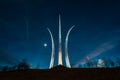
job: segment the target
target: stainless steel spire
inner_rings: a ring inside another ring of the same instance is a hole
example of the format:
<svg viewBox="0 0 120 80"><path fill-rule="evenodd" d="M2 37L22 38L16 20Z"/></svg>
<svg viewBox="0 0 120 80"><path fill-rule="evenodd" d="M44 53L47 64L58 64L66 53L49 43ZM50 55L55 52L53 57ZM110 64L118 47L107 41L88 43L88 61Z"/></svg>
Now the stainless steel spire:
<svg viewBox="0 0 120 80"><path fill-rule="evenodd" d="M62 53L61 42L62 44L61 37L61 17L59 13L59 39L58 52L58 65L62 65Z"/></svg>
<svg viewBox="0 0 120 80"><path fill-rule="evenodd" d="M49 28L46 29L49 31L51 37L52 47L51 57L49 69L53 67L54 65L54 58L55 52L54 41L53 36Z"/></svg>
<svg viewBox="0 0 120 80"><path fill-rule="evenodd" d="M65 56L66 66L70 68L71 68L71 67L68 55L68 43L69 35L71 31L75 26L72 26L68 31L66 36L65 43Z"/></svg>

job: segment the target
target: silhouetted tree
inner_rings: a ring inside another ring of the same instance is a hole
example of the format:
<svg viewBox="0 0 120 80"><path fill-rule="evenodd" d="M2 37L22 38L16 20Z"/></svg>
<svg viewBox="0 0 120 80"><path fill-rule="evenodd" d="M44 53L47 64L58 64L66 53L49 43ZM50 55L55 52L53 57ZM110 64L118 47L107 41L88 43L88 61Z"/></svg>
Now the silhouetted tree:
<svg viewBox="0 0 120 80"><path fill-rule="evenodd" d="M89 68L93 68L94 66L93 60L92 62L88 57L86 57L87 65Z"/></svg>
<svg viewBox="0 0 120 80"><path fill-rule="evenodd" d="M115 65L114 60L113 62L110 58L108 61L110 65L110 67L115 67Z"/></svg>
<svg viewBox="0 0 120 80"><path fill-rule="evenodd" d="M82 68L83 67L82 64L79 64L79 68Z"/></svg>
<svg viewBox="0 0 120 80"><path fill-rule="evenodd" d="M9 69L9 67L7 66L3 66L2 71L8 71Z"/></svg>
<svg viewBox="0 0 120 80"><path fill-rule="evenodd" d="M105 58L103 58L104 64L105 64L105 68L108 68L109 66L109 61Z"/></svg>
<svg viewBox="0 0 120 80"><path fill-rule="evenodd" d="M28 70L30 67L28 63L27 63L25 59L23 59L22 62L21 61L18 65L18 68L16 69L21 70Z"/></svg>
<svg viewBox="0 0 120 80"><path fill-rule="evenodd" d="M17 70L17 65L13 65L11 68L11 70Z"/></svg>
<svg viewBox="0 0 120 80"><path fill-rule="evenodd" d="M39 69L40 68L40 64L37 64L36 67L36 69Z"/></svg>
<svg viewBox="0 0 120 80"><path fill-rule="evenodd" d="M117 65L120 67L120 57L117 57L116 60Z"/></svg>

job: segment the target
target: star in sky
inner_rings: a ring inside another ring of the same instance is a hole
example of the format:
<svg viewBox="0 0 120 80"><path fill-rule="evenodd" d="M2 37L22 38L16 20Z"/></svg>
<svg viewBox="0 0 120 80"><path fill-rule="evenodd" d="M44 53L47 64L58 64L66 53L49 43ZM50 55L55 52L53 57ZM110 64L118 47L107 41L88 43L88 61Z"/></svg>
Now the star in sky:
<svg viewBox="0 0 120 80"><path fill-rule="evenodd" d="M47 47L48 46L47 43L43 43L45 44L42 46Z"/></svg>

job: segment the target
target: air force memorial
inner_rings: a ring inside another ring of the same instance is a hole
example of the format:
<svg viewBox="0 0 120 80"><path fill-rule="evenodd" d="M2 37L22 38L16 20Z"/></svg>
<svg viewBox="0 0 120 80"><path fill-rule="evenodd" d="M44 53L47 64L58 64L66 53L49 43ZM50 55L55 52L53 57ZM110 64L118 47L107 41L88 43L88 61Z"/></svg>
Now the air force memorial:
<svg viewBox="0 0 120 80"><path fill-rule="evenodd" d="M61 31L62 33L61 28L61 16L59 13L59 37L58 50L58 66L61 65L63 65L62 54L62 45L61 47L62 43L62 40ZM64 45L65 51L65 57L66 67L71 68L70 62L68 54L68 43L69 35L72 30L75 26L73 25L68 31L66 35L65 42L65 47ZM54 38L52 33L50 29L48 27L47 29L50 35L51 39L52 46L51 57L49 68L50 69L54 67L54 61L55 57L54 59L55 55L55 49Z"/></svg>

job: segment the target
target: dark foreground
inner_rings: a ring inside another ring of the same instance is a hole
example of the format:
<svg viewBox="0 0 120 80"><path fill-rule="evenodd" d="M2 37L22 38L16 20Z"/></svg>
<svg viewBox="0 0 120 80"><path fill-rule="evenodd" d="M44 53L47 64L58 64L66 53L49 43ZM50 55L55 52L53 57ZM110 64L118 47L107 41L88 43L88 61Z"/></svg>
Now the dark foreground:
<svg viewBox="0 0 120 80"><path fill-rule="evenodd" d="M17 71L1 72L0 73L0 80L120 80L120 68L114 68L110 69L106 68L108 69L103 68L99 69L101 68L97 69L99 68L95 69L96 68L90 69L73 69L73 68L71 69L60 66L59 66L55 68L48 70L50 69L42 70L36 70L38 69L31 70Z"/></svg>

